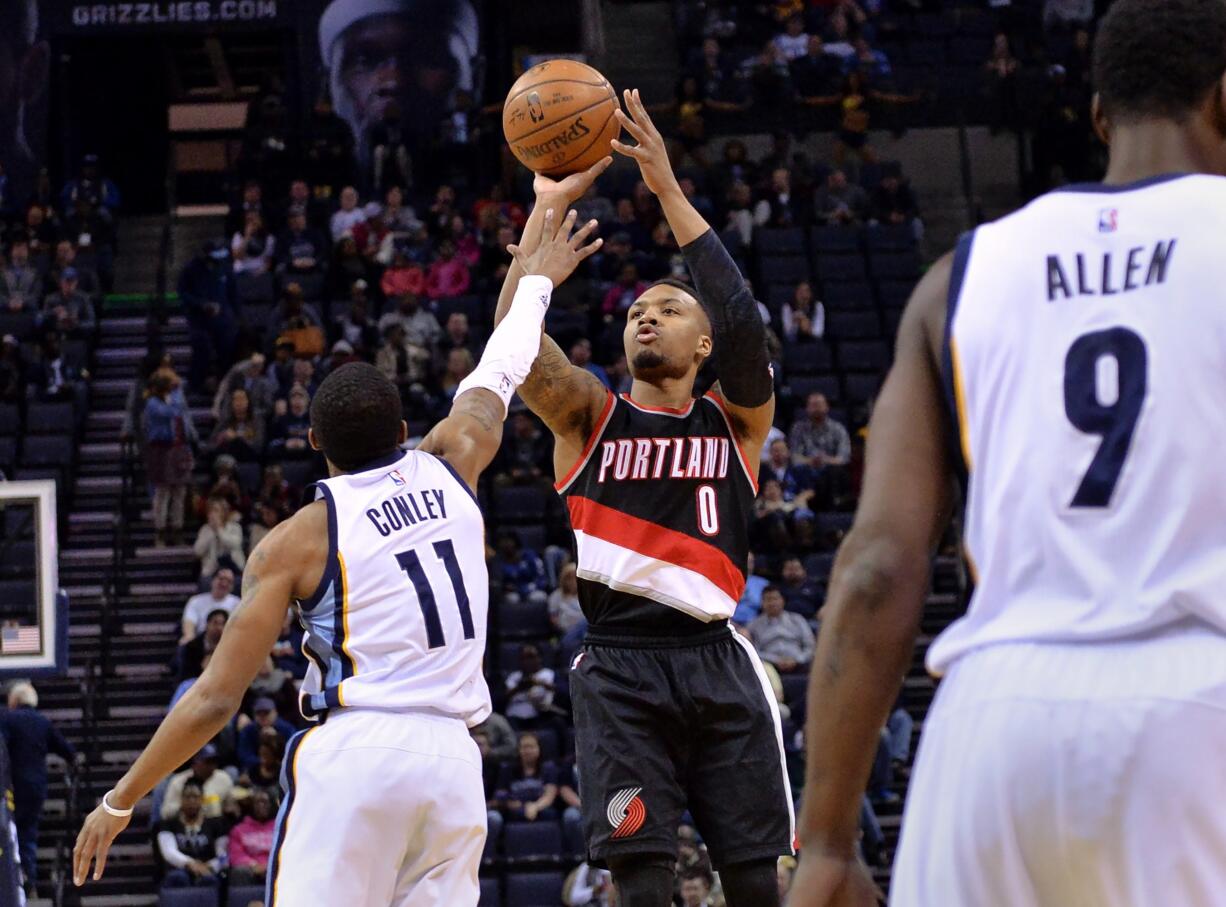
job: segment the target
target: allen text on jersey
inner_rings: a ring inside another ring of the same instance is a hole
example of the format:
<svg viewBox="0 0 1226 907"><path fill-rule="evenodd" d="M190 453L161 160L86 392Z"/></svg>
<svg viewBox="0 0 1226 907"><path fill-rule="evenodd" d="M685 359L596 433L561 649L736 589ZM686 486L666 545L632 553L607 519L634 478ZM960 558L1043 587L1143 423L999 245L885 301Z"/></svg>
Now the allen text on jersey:
<svg viewBox="0 0 1226 907"><path fill-rule="evenodd" d="M1071 257L1067 256L1049 255L1046 259L1048 302L1080 296L1109 296L1164 282L1176 243L1175 238L1164 241L1157 241L1151 249L1140 245L1126 251L1101 253L1099 262L1092 262L1086 253L1078 253Z"/></svg>
<svg viewBox="0 0 1226 907"><path fill-rule="evenodd" d="M443 491L439 489L427 489L416 491L406 491L382 503L381 509L370 508L365 511L367 517L383 537L389 537L394 530L401 530L425 521L447 518Z"/></svg>

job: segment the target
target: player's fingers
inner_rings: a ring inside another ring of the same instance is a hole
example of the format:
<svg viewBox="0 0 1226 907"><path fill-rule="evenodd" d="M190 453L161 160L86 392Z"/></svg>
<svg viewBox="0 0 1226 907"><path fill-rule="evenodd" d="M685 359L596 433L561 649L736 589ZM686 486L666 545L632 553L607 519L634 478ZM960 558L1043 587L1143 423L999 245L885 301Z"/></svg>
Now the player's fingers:
<svg viewBox="0 0 1226 907"><path fill-rule="evenodd" d="M576 254L578 261L584 260L599 250L603 244L603 238L597 238L592 242L585 246L581 247L576 250Z"/></svg>
<svg viewBox="0 0 1226 907"><path fill-rule="evenodd" d="M577 230L570 238L569 242L572 249L576 249L584 243L591 234L598 226L598 222L593 218Z"/></svg>
<svg viewBox="0 0 1226 907"><path fill-rule="evenodd" d="M641 146L633 146L627 145L617 140L612 140L611 145L614 150L621 154L642 161L646 156L646 152L641 149Z"/></svg>
<svg viewBox="0 0 1226 907"><path fill-rule="evenodd" d="M520 247L514 244L510 244L506 246L506 251L512 256L513 260L521 265L524 265L525 257Z"/></svg>
<svg viewBox="0 0 1226 907"><path fill-rule="evenodd" d="M611 165L613 160L612 156L607 155L601 159L587 169L584 173L584 178L588 185L601 175Z"/></svg>
<svg viewBox="0 0 1226 907"><path fill-rule="evenodd" d="M566 242L570 236L573 228L578 216L577 210L571 209L567 214L565 218L556 232L554 238Z"/></svg>
<svg viewBox="0 0 1226 907"><path fill-rule="evenodd" d="M93 876L94 881L100 880L104 872L110 845L109 843L102 843L98 848Z"/></svg>
<svg viewBox="0 0 1226 907"><path fill-rule="evenodd" d="M73 873L75 885L79 887L84 884L88 871L92 855L92 847L86 829L82 829L75 844L73 852Z"/></svg>
<svg viewBox="0 0 1226 907"><path fill-rule="evenodd" d="M633 107L632 110L636 123L648 134L649 138L657 134L654 124L641 99L640 93L638 89L633 89L632 94Z"/></svg>
<svg viewBox="0 0 1226 907"><path fill-rule="evenodd" d="M642 143L647 137L646 131L637 123L623 110L618 109L613 113L619 122L638 142Z"/></svg>

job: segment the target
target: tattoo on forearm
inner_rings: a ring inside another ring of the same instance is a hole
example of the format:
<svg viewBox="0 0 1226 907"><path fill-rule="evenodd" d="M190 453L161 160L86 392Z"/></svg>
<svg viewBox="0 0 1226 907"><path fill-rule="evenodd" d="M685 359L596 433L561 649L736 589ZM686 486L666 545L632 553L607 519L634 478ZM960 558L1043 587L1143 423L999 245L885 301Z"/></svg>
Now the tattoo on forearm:
<svg viewBox="0 0 1226 907"><path fill-rule="evenodd" d="M544 338L540 353L534 363L528 377L520 389L520 394L533 411L548 421L560 421L569 429L589 432L591 419L590 406L592 388L588 380L598 382L589 372L577 371L553 341Z"/></svg>
<svg viewBox="0 0 1226 907"><path fill-rule="evenodd" d="M474 419L486 433L498 431L503 419L502 403L492 392L464 394L456 403L452 411L452 415L463 415Z"/></svg>

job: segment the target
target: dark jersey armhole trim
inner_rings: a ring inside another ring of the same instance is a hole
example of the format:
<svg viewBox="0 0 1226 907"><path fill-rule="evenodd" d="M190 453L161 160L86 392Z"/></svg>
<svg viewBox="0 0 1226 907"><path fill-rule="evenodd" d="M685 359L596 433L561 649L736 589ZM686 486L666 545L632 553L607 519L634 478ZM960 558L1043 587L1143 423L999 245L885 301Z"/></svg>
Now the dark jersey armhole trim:
<svg viewBox="0 0 1226 907"><path fill-rule="evenodd" d="M611 390L606 390L606 401L593 430L586 442L580 456L564 477L555 484L555 490L560 494L564 494L582 470L589 460L598 440L603 434L612 415L617 398Z"/></svg>
<svg viewBox="0 0 1226 907"><path fill-rule="evenodd" d="M960 483L965 491L970 466L964 455L966 439L963 435L963 422L960 407L958 382L962 379L957 371L956 354L954 346L953 326L974 240L974 230L963 233L957 243L951 267L941 353L941 376L948 417L950 454Z"/></svg>
<svg viewBox="0 0 1226 907"><path fill-rule="evenodd" d="M708 391L703 398L711 401L716 407L724 422L729 434L730 439L742 468L745 476L749 483L755 497L759 490L759 483L752 473L749 460L736 433L731 415L726 406L725 401L713 391Z"/></svg>
<svg viewBox="0 0 1226 907"><path fill-rule="evenodd" d="M477 496L473 489L466 483L452 464L443 457L436 454L429 454L436 458L451 474L472 500L480 506Z"/></svg>
<svg viewBox="0 0 1226 907"><path fill-rule="evenodd" d="M328 514L328 555L324 572L317 587L310 597L299 601L300 610L304 613L312 610L318 606L329 588L335 583L339 575L337 512L331 491L324 482L316 482L304 488L304 504L319 500L321 496L325 502ZM314 493L314 498L308 502L305 498Z"/></svg>

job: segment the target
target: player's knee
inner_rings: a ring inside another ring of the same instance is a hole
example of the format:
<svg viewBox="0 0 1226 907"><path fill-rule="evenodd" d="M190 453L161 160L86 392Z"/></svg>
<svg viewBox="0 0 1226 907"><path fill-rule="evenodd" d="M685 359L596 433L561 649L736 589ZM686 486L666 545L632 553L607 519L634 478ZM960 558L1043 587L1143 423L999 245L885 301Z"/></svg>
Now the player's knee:
<svg viewBox="0 0 1226 907"><path fill-rule="evenodd" d="M672 902L675 859L667 854L630 854L607 858L607 862L618 892L620 907L668 907Z"/></svg>
<svg viewBox="0 0 1226 907"><path fill-rule="evenodd" d="M720 869L720 877L728 907L778 907L780 902L778 889L777 870L777 859L772 857L763 859L730 864Z"/></svg>

